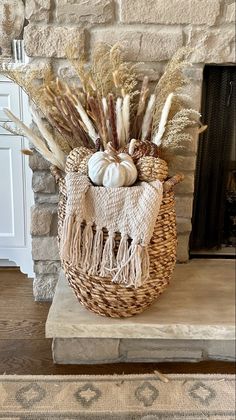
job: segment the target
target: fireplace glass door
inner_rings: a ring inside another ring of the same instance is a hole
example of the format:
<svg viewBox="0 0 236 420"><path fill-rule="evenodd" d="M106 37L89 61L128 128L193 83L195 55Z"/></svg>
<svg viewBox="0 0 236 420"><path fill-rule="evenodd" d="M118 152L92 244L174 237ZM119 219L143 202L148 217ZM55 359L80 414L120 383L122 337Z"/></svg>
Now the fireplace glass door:
<svg viewBox="0 0 236 420"><path fill-rule="evenodd" d="M191 254L201 251L214 252L223 248L230 255L236 245L236 154L235 150L236 146L235 137L236 131L235 127L236 113L236 66L206 66L204 72L202 104L202 117L203 123L208 125L208 129L200 136L198 151L195 184L194 206L192 223L193 227L190 242L190 250Z"/></svg>

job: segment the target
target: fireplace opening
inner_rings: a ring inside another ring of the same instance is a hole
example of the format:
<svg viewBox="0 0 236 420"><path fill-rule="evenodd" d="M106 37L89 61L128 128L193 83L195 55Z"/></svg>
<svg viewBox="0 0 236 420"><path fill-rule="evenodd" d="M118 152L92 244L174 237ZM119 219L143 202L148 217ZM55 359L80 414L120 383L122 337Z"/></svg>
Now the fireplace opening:
<svg viewBox="0 0 236 420"><path fill-rule="evenodd" d="M235 137L236 131L236 66L214 66L208 65L204 70L202 100L202 117L203 123L208 125L208 129L200 136L198 150L196 170L192 224L192 231L190 239L190 256L205 255L220 256L218 255L233 256L236 244L236 141Z"/></svg>

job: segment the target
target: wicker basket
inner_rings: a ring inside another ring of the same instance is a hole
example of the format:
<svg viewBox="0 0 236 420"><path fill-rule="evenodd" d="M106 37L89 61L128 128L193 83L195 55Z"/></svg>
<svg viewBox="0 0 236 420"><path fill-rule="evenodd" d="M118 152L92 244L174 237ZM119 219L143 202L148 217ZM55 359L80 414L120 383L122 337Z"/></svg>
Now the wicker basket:
<svg viewBox="0 0 236 420"><path fill-rule="evenodd" d="M170 280L176 261L176 248L177 242L174 194L171 190L172 186L182 180L181 176L177 175L164 184L164 192L162 204L160 210L155 226L153 236L149 245L150 267L150 277L142 286L136 289L132 287L125 287L122 285L112 283L111 278L104 278L96 276L90 276L84 273L81 269L75 268L72 264L67 261L62 261L62 265L66 276L78 299L81 304L94 313L104 316L118 318L129 317L142 312L152 304L156 299L166 288ZM56 179L59 186L58 227L58 237L60 242L66 204L66 188L64 178L60 171L53 168L52 171ZM107 236L104 233L104 241Z"/></svg>

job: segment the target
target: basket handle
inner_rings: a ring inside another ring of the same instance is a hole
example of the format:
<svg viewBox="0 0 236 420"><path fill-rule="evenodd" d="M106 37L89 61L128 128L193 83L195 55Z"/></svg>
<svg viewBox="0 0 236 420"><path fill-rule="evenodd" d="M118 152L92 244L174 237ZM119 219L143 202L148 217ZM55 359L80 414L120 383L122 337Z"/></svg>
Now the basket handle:
<svg viewBox="0 0 236 420"><path fill-rule="evenodd" d="M170 191L174 186L180 182L182 182L184 178L184 175L182 174L177 174L167 180L166 182L165 180L163 187L163 191L166 192Z"/></svg>
<svg viewBox="0 0 236 420"><path fill-rule="evenodd" d="M59 181L64 179L64 175L63 171L58 168L57 166L53 165L51 165L50 168L51 173L54 177L56 181L57 184Z"/></svg>

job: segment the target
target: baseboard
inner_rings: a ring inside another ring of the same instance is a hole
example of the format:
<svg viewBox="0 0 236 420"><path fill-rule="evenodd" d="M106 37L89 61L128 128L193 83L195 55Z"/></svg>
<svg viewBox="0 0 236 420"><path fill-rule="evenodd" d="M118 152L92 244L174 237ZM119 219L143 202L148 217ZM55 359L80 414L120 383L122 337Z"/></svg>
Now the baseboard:
<svg viewBox="0 0 236 420"><path fill-rule="evenodd" d="M0 267L17 267L16 263L12 261L10 261L6 259L0 259Z"/></svg>

